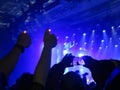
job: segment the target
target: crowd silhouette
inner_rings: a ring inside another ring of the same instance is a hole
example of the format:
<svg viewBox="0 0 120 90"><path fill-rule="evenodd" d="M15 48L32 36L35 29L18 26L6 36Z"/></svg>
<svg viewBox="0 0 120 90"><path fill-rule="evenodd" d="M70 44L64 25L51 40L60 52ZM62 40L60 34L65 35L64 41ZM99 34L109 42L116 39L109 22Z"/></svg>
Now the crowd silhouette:
<svg viewBox="0 0 120 90"><path fill-rule="evenodd" d="M81 59L85 62L84 67L85 67L89 68L92 74L92 76L96 83L92 82L89 84L85 83L87 82L86 76L89 74L85 73L82 78L78 73L78 72L71 71L65 74L64 75L65 68L73 66L73 64L72 63L75 57L75 56L72 55L72 53L66 54L63 58L59 63L57 63L51 67L50 68L51 62L51 58L52 50L57 44L57 40L56 35L51 33L50 29L47 29L44 34L43 41L44 42L44 46L38 62L35 69L33 74L28 73L24 73L22 76L17 79L15 84L9 87L7 87L7 79L10 75L11 73L14 69L18 61L21 54L25 52L25 48L29 48L32 42L30 35L28 33L24 32L20 34L16 43L10 52L6 55L0 60L0 90L120 90L120 83L119 85L120 77L120 62L119 60L109 59L98 60L93 58L90 56L82 56Z"/></svg>

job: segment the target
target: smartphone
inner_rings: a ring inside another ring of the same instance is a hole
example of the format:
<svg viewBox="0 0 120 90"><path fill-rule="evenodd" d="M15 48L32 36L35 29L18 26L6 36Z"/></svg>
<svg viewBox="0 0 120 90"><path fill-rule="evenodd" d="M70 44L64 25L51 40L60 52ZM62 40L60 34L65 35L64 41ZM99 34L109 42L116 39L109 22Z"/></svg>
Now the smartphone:
<svg viewBox="0 0 120 90"><path fill-rule="evenodd" d="M75 57L73 60L72 64L75 65L85 65L85 64L84 60L80 57Z"/></svg>

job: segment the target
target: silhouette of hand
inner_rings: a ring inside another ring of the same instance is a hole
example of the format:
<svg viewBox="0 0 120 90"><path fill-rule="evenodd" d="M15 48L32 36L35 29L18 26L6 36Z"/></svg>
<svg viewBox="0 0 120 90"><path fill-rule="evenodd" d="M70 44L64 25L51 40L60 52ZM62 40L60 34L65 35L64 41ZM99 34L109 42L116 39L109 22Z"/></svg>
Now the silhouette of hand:
<svg viewBox="0 0 120 90"><path fill-rule="evenodd" d="M72 64L72 63L75 56L74 56L71 54L66 54L63 58L61 62L60 63L66 67L74 66Z"/></svg>
<svg viewBox="0 0 120 90"><path fill-rule="evenodd" d="M30 46L31 42L31 37L26 33L21 33L18 38L17 43L17 45L19 45L23 47L24 48L26 48Z"/></svg>
<svg viewBox="0 0 120 90"><path fill-rule="evenodd" d="M47 29L44 35L44 40L43 38L44 44L44 45L50 47L50 48L54 48L57 44L57 39L55 35L54 34L50 34L50 33L49 29Z"/></svg>

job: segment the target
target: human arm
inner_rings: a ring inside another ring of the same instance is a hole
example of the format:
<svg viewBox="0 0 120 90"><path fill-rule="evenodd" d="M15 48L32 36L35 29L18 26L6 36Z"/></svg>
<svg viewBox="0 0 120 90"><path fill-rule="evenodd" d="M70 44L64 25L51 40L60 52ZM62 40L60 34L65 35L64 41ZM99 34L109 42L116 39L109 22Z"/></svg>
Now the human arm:
<svg viewBox="0 0 120 90"><path fill-rule="evenodd" d="M29 35L26 33L21 33L18 38L17 42L16 43L8 54L3 57L0 61L0 71L6 76L4 77L8 77L15 67L18 61L21 54L24 49L25 48L29 47L31 43L31 39Z"/></svg>
<svg viewBox="0 0 120 90"><path fill-rule="evenodd" d="M54 65L49 71L49 72L46 83L46 90L56 90L58 88L59 82L64 73L66 67L69 67L73 61L74 56L73 56L70 54L66 54L63 58L60 63Z"/></svg>
<svg viewBox="0 0 120 90"><path fill-rule="evenodd" d="M37 65L34 72L34 77L33 82L40 84L44 86L45 86L46 79L48 74L48 71L50 67L51 60L52 48L54 48L57 44L57 39L55 35L54 34L50 34L50 32L48 28L45 32L43 42L44 40L44 46L40 57Z"/></svg>
<svg viewBox="0 0 120 90"><path fill-rule="evenodd" d="M84 66L90 69L90 70L92 74L92 76L98 86L103 87L110 74L115 67L114 63L112 62L114 61L107 59L109 60L104 59L100 60L94 59L92 57L88 56L84 56L82 57L85 63L85 65Z"/></svg>

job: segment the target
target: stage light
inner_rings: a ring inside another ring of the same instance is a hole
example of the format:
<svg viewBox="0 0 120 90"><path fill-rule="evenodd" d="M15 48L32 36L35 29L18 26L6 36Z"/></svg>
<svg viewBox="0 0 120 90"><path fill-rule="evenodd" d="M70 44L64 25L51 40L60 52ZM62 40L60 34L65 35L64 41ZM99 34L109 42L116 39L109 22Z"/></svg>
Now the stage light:
<svg viewBox="0 0 120 90"><path fill-rule="evenodd" d="M58 39L59 39L58 35L57 38Z"/></svg>
<svg viewBox="0 0 120 90"><path fill-rule="evenodd" d="M63 44L66 45L66 43Z"/></svg>
<svg viewBox="0 0 120 90"><path fill-rule="evenodd" d="M108 48L108 46L105 47Z"/></svg>
<svg viewBox="0 0 120 90"><path fill-rule="evenodd" d="M81 46L79 49L80 50L82 50Z"/></svg>
<svg viewBox="0 0 120 90"><path fill-rule="evenodd" d="M120 41L120 38L119 39Z"/></svg>
<svg viewBox="0 0 120 90"><path fill-rule="evenodd" d="M75 36L74 32L73 35L74 36Z"/></svg>
<svg viewBox="0 0 120 90"><path fill-rule="evenodd" d="M104 42L104 40L101 40L101 42Z"/></svg>
<svg viewBox="0 0 120 90"><path fill-rule="evenodd" d="M68 52L68 50L63 50L63 55L66 55Z"/></svg>
<svg viewBox="0 0 120 90"><path fill-rule="evenodd" d="M112 41L112 38L110 36L110 41Z"/></svg>
<svg viewBox="0 0 120 90"><path fill-rule="evenodd" d="M48 3L53 3L55 1L53 0L48 0Z"/></svg>
<svg viewBox="0 0 120 90"><path fill-rule="evenodd" d="M110 27L113 29L114 29L114 26Z"/></svg>
<svg viewBox="0 0 120 90"><path fill-rule="evenodd" d="M79 53L78 56L81 57L85 55L83 53Z"/></svg>
<svg viewBox="0 0 120 90"><path fill-rule="evenodd" d="M91 31L94 33L95 31L96 30Z"/></svg>
<svg viewBox="0 0 120 90"><path fill-rule="evenodd" d="M67 39L68 39L68 36L64 37Z"/></svg>
<svg viewBox="0 0 120 90"><path fill-rule="evenodd" d="M115 47L118 47L118 45L115 45Z"/></svg>
<svg viewBox="0 0 120 90"><path fill-rule="evenodd" d="M99 50L103 49L101 48L103 47L99 47Z"/></svg>
<svg viewBox="0 0 120 90"><path fill-rule="evenodd" d="M91 42L93 43L95 41L92 40Z"/></svg>
<svg viewBox="0 0 120 90"><path fill-rule="evenodd" d="M88 42L84 42L84 45L88 44L86 43Z"/></svg>
<svg viewBox="0 0 120 90"><path fill-rule="evenodd" d="M86 36L86 33L83 33L83 36Z"/></svg>
<svg viewBox="0 0 120 90"><path fill-rule="evenodd" d="M107 30L103 30L103 33L107 32L105 31Z"/></svg>

